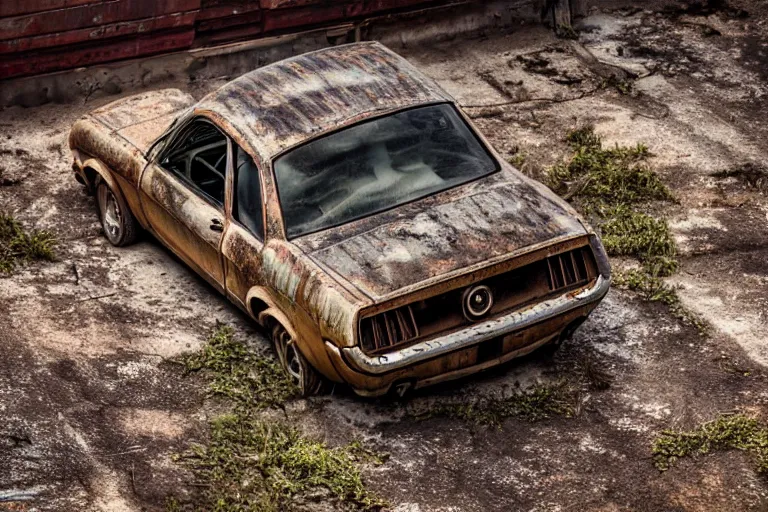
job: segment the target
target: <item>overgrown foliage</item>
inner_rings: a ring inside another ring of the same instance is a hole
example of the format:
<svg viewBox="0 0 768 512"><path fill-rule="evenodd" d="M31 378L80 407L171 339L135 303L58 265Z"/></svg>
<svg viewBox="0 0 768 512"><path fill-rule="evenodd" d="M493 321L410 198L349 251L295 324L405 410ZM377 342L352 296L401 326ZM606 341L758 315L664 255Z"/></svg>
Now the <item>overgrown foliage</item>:
<svg viewBox="0 0 768 512"><path fill-rule="evenodd" d="M755 418L742 414L733 415L721 415L716 419L706 423L691 431L681 431L665 430L653 443L652 450L655 466L662 471L666 471L678 458L705 454L715 450L730 450L734 449L744 451L754 456L757 472L762 473L768 473L768 428Z"/></svg>
<svg viewBox="0 0 768 512"><path fill-rule="evenodd" d="M230 326L220 325L209 338L208 342L200 352L187 356L184 360L186 373L204 371L209 380L208 390L210 395L227 398L233 401L239 407L260 409L282 405L287 400L296 396L298 390L286 376L276 360L256 354L243 343L234 337L234 331Z"/></svg>
<svg viewBox="0 0 768 512"><path fill-rule="evenodd" d="M211 439L208 446L194 448L198 478L210 485L206 493L213 510L224 512L246 510L273 511L284 510L293 499L310 495L332 497L357 509L370 510L384 507L384 502L367 490L356 463L373 459L355 443L344 447L330 448L324 443L308 439L283 422L262 420L251 415L234 414L219 417L211 424Z"/></svg>
<svg viewBox="0 0 768 512"><path fill-rule="evenodd" d="M549 185L566 198L573 199L586 214L598 219L607 251L610 255L635 257L643 263L648 274L655 276L670 276L677 268L677 249L666 221L655 218L641 211L640 207L652 201L671 201L673 197L656 173L649 168L646 161L650 154L648 148L642 144L632 147L603 148L601 139L594 131L593 127L586 127L570 132L567 136L567 140L575 152L569 161L555 166L549 170Z"/></svg>
<svg viewBox="0 0 768 512"><path fill-rule="evenodd" d="M449 403L439 402L424 410L417 410L411 414L418 419L426 419L434 417L446 417L471 421L484 425L489 425L500 427L505 419L512 417L517 417L532 421L537 421L554 416L561 416L570 417L574 415L576 397L573 389L565 383L559 383L554 385L537 385L526 391L517 391L510 395L499 397L486 397L467 403Z"/></svg>
<svg viewBox="0 0 768 512"><path fill-rule="evenodd" d="M54 249L56 245L56 241L53 235L47 231L34 230L30 232L25 231L19 222L9 215L0 212L0 274L10 274L20 264L24 264L36 260L44 260L53 261L55 257Z"/></svg>
<svg viewBox="0 0 768 512"><path fill-rule="evenodd" d="M249 510L268 511L289 510L302 501L333 500L340 509L363 510L378 510L387 504L365 487L358 464L365 462L381 463L380 457L364 449L358 441L342 447L329 447L325 443L307 438L296 428L276 419L264 409L279 407L295 395L296 390L275 361L257 354L234 337L233 329L223 325L217 327L204 348L198 353L187 357L184 361L187 372L200 372L209 380L208 393L232 402L232 411L216 418L210 422L210 438L206 445L196 445L176 458L194 472L197 486L203 489L199 510L222 512L237 512ZM176 498L168 498L166 509L170 511L195 510L199 508L180 504Z"/></svg>
<svg viewBox="0 0 768 512"><path fill-rule="evenodd" d="M653 201L674 201L673 195L647 163L650 154L648 147L642 144L631 147L604 148L599 136L591 126L571 131L565 138L575 152L569 161L555 166L549 170L549 185L566 199L571 200L587 215L597 221L607 253L611 255L633 257L640 261L643 269L616 273L614 284L639 292L645 299L666 304L674 316L699 329L703 334L708 326L703 320L683 307L674 287L666 285L661 278L671 275L678 270L677 249L666 219L653 217L644 210Z"/></svg>

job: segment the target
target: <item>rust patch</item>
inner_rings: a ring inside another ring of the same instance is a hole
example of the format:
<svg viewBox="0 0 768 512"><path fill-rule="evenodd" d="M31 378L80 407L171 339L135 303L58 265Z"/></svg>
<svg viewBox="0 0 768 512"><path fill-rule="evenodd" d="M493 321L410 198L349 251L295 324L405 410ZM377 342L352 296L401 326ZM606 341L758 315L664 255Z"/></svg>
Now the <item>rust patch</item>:
<svg viewBox="0 0 768 512"><path fill-rule="evenodd" d="M262 161L268 161L278 153L313 136L335 129L349 120L358 116L425 103L452 100L434 82L415 70L406 60L377 43L363 43L329 48L296 57L260 68L244 75L203 99L197 107L197 111L210 111L228 120L257 151Z"/></svg>

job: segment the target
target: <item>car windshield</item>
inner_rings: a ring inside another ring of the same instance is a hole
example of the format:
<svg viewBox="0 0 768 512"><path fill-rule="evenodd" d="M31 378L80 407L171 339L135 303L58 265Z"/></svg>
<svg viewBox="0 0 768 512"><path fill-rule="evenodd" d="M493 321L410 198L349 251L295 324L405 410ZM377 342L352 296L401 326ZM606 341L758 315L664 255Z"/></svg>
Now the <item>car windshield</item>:
<svg viewBox="0 0 768 512"><path fill-rule="evenodd" d="M498 165L452 105L441 104L407 110L359 124L318 139L290 151L275 161L274 168L287 236L292 238L359 219L473 180L498 170Z"/></svg>

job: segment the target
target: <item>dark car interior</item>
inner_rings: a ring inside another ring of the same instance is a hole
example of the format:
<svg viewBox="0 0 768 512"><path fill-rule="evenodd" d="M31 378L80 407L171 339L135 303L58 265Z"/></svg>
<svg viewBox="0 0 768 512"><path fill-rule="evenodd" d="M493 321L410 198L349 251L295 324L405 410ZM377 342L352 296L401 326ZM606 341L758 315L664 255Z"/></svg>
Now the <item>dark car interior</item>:
<svg viewBox="0 0 768 512"><path fill-rule="evenodd" d="M224 199L228 145L226 136L211 124L205 121L199 120L192 122L176 141L165 155L160 160L162 166L178 175L190 183L205 195L219 205L223 205Z"/></svg>

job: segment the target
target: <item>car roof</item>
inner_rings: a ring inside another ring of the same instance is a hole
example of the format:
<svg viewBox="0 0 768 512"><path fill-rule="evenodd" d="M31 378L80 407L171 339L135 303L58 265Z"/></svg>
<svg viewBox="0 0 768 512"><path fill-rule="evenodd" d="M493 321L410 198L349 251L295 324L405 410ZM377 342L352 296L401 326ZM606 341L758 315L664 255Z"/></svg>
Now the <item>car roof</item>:
<svg viewBox="0 0 768 512"><path fill-rule="evenodd" d="M454 100L434 82L397 54L377 42L364 42L332 47L305 54L274 63L252 71L230 82L202 99L195 109L198 113L208 111L230 125L243 137L247 139L262 161L268 161L277 154L318 134L332 130L348 122L373 116L384 111L440 101Z"/></svg>

